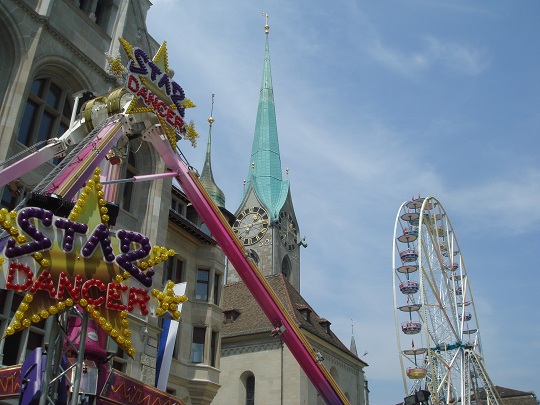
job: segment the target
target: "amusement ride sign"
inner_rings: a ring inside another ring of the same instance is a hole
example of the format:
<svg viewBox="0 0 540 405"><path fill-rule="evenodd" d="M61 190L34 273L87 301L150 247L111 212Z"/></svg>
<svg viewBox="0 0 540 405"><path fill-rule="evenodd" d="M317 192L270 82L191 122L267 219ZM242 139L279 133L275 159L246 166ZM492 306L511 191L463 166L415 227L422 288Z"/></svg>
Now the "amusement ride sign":
<svg viewBox="0 0 540 405"><path fill-rule="evenodd" d="M193 121L185 125L184 118L185 108L196 107L193 103L185 97L184 91L180 85L172 79L168 63L166 43L162 44L155 56L151 59L142 49L132 46L125 39L120 38L121 45L130 60L126 69L117 61L110 59L113 65L111 70L124 73L127 71L126 87L134 96L134 97L125 114L145 112L154 112L167 135L169 141L174 150L176 146L176 133L182 134L194 144L198 135L195 131Z"/></svg>
<svg viewBox="0 0 540 405"><path fill-rule="evenodd" d="M29 206L17 212L0 209L0 224L9 234L0 264L3 268L5 279L0 281L0 287L24 294L22 301L5 331L5 335L11 335L75 305L81 307L131 357L135 352L130 337L129 314L144 316L169 314L173 319L180 319L179 306L187 297L175 295L172 281L167 282L163 291L152 289L153 267L176 254L165 247L152 246L148 238L140 233L122 229L114 232L109 229L109 217L100 176L100 169L96 169L82 190L68 218L56 217L51 210ZM186 126L183 119L185 108L194 106L185 96L181 87L170 78L165 42L152 60L141 50L120 39L122 45L130 59L127 69L119 64L119 58L112 60L111 71L127 72L126 88L135 96L125 113L155 113L175 150L177 132L182 133L193 142L197 135L192 124ZM155 308L152 314L149 307Z"/></svg>
<svg viewBox="0 0 540 405"><path fill-rule="evenodd" d="M0 223L10 233L4 253L7 260L0 256L6 277L4 289L25 293L23 300L6 330L6 335L10 335L77 304L81 307L131 356L136 352L131 344L128 313L145 316L149 314L149 302L152 296L157 302L155 315L159 316L167 312L176 320L180 317L179 304L185 301L187 297L174 295L172 282L167 283L164 290L151 289L154 272L153 267L173 256L175 252L164 247L152 246L147 237L139 233L125 230L109 231L107 209L99 179L99 169L96 169L92 179L87 182L68 218L55 217L49 210L29 206L17 212L0 209Z"/></svg>

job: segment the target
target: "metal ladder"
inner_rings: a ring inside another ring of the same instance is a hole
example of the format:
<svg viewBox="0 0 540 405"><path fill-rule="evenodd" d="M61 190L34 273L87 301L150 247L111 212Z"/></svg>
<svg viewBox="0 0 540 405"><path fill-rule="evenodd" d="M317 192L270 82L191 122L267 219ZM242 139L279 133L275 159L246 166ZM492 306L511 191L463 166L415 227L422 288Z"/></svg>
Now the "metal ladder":
<svg viewBox="0 0 540 405"><path fill-rule="evenodd" d="M34 189L33 192L41 193L45 191L64 170L72 165L80 163L78 157L79 153L95 140L96 135L106 126L110 123L121 119L121 115L115 115L105 120L95 127L82 141L78 143L60 163L46 176L42 180Z"/></svg>
<svg viewBox="0 0 540 405"><path fill-rule="evenodd" d="M465 349L465 358L468 370L467 377L467 381L473 377L471 366L477 376L481 379L484 391L486 395L488 405L503 405L503 402L499 394L496 390L479 356L471 349ZM480 401L476 390L475 397L477 403ZM469 396L470 391L466 390L465 394Z"/></svg>

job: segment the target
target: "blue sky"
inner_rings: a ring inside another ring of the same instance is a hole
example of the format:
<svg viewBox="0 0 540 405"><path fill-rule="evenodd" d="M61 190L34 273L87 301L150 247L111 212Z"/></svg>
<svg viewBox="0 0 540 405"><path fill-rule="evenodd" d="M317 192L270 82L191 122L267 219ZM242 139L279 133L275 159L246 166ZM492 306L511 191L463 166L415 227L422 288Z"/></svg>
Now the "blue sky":
<svg viewBox="0 0 540 405"><path fill-rule="evenodd" d="M160 42L167 40L170 66L175 70L175 78L198 107L187 111L187 117L194 120L201 137L197 148L181 144L191 164L202 170L210 114L211 94L215 93L212 164L215 180L225 193L229 211L237 210L248 169L264 56L264 12L269 13L271 62L283 171L287 168L301 235L306 237L309 247L302 251L301 293L347 345L350 341L352 318L358 350L370 366L366 370L372 405L394 404L404 398L394 328L392 271L393 231L396 214L402 202L418 195L438 197L450 216L468 272L477 311L488 372L496 385L540 393L540 320L537 295L539 280L536 255L540 246L540 143L537 139L540 126L540 2L427 0L368 2L343 0L335 4L319 1L198 1L154 0L148 15L148 31Z"/></svg>

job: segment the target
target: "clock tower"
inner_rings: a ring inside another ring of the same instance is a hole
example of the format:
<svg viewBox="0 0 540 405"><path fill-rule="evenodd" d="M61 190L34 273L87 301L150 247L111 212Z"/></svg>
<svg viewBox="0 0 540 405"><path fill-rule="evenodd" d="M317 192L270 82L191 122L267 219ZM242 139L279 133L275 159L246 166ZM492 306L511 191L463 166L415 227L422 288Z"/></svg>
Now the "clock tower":
<svg viewBox="0 0 540 405"><path fill-rule="evenodd" d="M233 225L234 231L264 276L283 274L298 292L300 288L300 245L306 246L300 239L298 225L293 206L288 179L283 179L279 147L270 63L268 34L269 28L268 21L265 26L266 41L263 73L249 170L244 189L242 201L235 215L236 219ZM227 283L241 281L234 268L229 267L227 274Z"/></svg>

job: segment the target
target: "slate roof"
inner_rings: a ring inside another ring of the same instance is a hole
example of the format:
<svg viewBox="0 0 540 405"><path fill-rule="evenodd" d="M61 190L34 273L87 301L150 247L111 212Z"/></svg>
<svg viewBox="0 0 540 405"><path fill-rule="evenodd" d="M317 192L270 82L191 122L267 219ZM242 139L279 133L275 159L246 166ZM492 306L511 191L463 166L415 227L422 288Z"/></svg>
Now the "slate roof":
<svg viewBox="0 0 540 405"><path fill-rule="evenodd" d="M516 390L499 386L495 386L495 388L498 392L502 400L504 405L538 405L538 401L534 392L528 392ZM485 392L482 390L479 394L480 399L479 404L487 404Z"/></svg>
<svg viewBox="0 0 540 405"><path fill-rule="evenodd" d="M235 310L240 313L237 319L230 323L224 323L222 329L222 339L266 333L269 335L273 327L244 283L239 282L225 285L223 297L223 308L224 312ZM327 328L323 325L326 319L318 316L309 304L303 298L300 294L286 279L282 274L265 277L270 286L285 308L299 327L328 343L350 356L361 361L366 366L368 365L347 348L331 330L327 334ZM300 310L310 310L310 323L305 319Z"/></svg>

